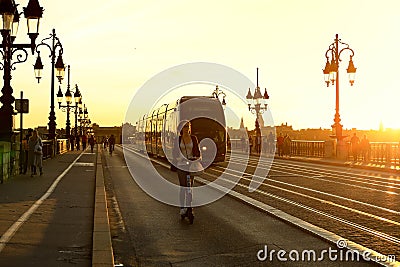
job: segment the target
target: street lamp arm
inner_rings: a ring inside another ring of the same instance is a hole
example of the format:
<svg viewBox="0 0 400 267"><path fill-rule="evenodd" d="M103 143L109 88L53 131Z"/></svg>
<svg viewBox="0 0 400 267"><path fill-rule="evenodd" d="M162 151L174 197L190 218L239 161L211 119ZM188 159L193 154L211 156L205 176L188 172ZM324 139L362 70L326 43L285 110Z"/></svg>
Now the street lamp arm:
<svg viewBox="0 0 400 267"><path fill-rule="evenodd" d="M57 48L59 48L59 51L62 55L63 53L63 48L61 43L59 39L56 35L54 28L53 30L49 37L42 39L40 43L37 45L36 46L36 52L39 52L39 47L44 46L48 47L50 51L51 54L50 57L54 57L55 58L56 53L55 53ZM51 46L45 42L48 40L52 40L52 46Z"/></svg>
<svg viewBox="0 0 400 267"><path fill-rule="evenodd" d="M28 53L25 49L21 48L16 48L15 50L14 48L11 54L11 57L15 56L14 55L15 52L16 54L16 58L17 60L10 65L12 66L10 66L12 70L16 70L15 69L14 65L20 63L26 62L26 61L28 57Z"/></svg>
<svg viewBox="0 0 400 267"><path fill-rule="evenodd" d="M340 56L343 51L348 50L352 53L350 56L351 57L353 57L355 53L354 54L354 50L349 47L344 47L346 48L341 49L338 55L339 62L340 60L341 62Z"/></svg>

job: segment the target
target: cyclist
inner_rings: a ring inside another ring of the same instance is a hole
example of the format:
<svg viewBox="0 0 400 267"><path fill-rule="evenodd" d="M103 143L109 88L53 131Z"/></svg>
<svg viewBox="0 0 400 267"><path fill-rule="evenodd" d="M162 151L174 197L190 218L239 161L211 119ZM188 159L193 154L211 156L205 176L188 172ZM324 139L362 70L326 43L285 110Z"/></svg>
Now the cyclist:
<svg viewBox="0 0 400 267"><path fill-rule="evenodd" d="M179 197L180 203L180 214L182 219L188 217L191 224L193 223L194 217L193 210L191 206L192 198L192 190L194 179L193 173L190 172L188 166L193 163L199 163L200 153L197 136L191 135L191 125L190 121L182 121L178 127L178 132L180 129L180 135L177 143L174 147L174 163L177 168L178 177L180 186L180 193ZM179 151L177 146L179 143Z"/></svg>

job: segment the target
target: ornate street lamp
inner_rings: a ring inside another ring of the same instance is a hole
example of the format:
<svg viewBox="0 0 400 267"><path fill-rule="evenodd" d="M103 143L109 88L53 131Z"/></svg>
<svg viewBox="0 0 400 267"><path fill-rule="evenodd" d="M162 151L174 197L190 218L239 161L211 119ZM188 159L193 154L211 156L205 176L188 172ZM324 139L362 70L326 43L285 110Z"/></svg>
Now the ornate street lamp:
<svg viewBox="0 0 400 267"><path fill-rule="evenodd" d="M58 78L60 84L63 78L64 78L65 66L62 59L63 49L62 45L58 37L56 36L55 29L53 29L49 37L42 40L40 44L37 45L36 50L38 52L38 56L34 68L36 77L39 84L41 76L43 67L41 59L39 50L38 49L42 46L49 48L50 52L51 62L52 66L51 71L51 100L49 122L49 134L48 138L51 140L54 140L56 136L56 118L54 108L54 75ZM58 56L56 61L56 51L58 48ZM50 45L45 42L47 41L51 41Z"/></svg>
<svg viewBox="0 0 400 267"><path fill-rule="evenodd" d="M342 127L344 127L340 124L339 103L339 64L341 60L341 56L343 51L347 51L351 52L348 66L347 71L349 78L349 82L351 86L353 86L355 78L356 69L353 62L354 51L349 47L349 45L343 42L338 38L338 34L336 34L334 42L331 44L325 54L326 60L325 68L323 69L324 79L328 88L330 84L334 86L336 81L336 101L334 121L332 128L334 130L334 134L332 137L336 138L337 142L337 156L341 158L342 157L346 157L346 148L343 139L347 137L343 135L342 131ZM344 47L340 49L339 44L343 45Z"/></svg>
<svg viewBox="0 0 400 267"><path fill-rule="evenodd" d="M72 105L72 96L70 88L70 65L68 65L68 73L67 90L65 94L66 105L62 105L63 98L64 96L61 90L60 86L57 94L57 98L59 106L59 107L62 111L67 113L66 129L66 133L68 140L70 137L71 126L70 121L70 117L69 115L71 110L75 110L76 111L78 109L78 105L81 101L81 95L77 85L75 86L74 99L74 105Z"/></svg>
<svg viewBox="0 0 400 267"><path fill-rule="evenodd" d="M219 101L219 97L221 94L223 98L221 102L223 108L225 111L226 105L227 104L225 99L226 95L223 91L219 89L218 85L216 85L216 89L213 91L212 95L213 97L218 99Z"/></svg>
<svg viewBox="0 0 400 267"><path fill-rule="evenodd" d="M0 0L0 14L2 18L0 29L3 40L2 41L2 50L0 50L3 60L0 64L0 70L4 71L3 79L4 83L0 100L2 106L0 109L0 140L10 142L13 132L13 117L14 113L13 104L15 99L13 96L13 90L11 86L11 70L15 69L14 64L26 62L28 55L26 49L30 48L33 54L36 46L35 41L38 35L40 17L41 18L44 10L39 4L38 0L29 0L27 7L24 8L24 14L28 24L28 32L31 42L28 44L15 44L14 42L18 29L20 14L17 9L17 5L14 0ZM14 55L16 60L12 63Z"/></svg>
<svg viewBox="0 0 400 267"><path fill-rule="evenodd" d="M261 145L261 132L259 120L261 116L267 109L267 100L270 99L265 87L264 95L263 93L262 95L258 82L258 67L257 70L257 85L255 89L254 95L253 96L249 87L249 89L246 98L248 105L248 109L254 114L256 114L255 126L256 136L256 148L258 153L262 152L261 151L261 146L257 145L259 144L257 140L257 138L260 142Z"/></svg>
<svg viewBox="0 0 400 267"><path fill-rule="evenodd" d="M87 108L85 104L84 103L83 108L80 108L79 115L80 128L80 132L81 136L85 131L85 127L86 128L88 124L89 126L91 122L89 118Z"/></svg>
<svg viewBox="0 0 400 267"><path fill-rule="evenodd" d="M261 93L260 88L258 84L258 67L257 69L257 85L255 89L254 96L252 94L250 88L249 89L246 98L248 105L248 109L254 114L256 114L256 128L259 127L258 119L259 119L260 114L263 114L267 109L267 105L268 105L266 101L270 98L265 88L264 94Z"/></svg>

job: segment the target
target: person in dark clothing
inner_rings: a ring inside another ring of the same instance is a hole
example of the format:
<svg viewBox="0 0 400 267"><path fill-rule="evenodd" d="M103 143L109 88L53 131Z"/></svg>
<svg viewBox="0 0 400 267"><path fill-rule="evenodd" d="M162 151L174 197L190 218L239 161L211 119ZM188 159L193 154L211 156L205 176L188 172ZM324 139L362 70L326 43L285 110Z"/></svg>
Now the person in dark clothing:
<svg viewBox="0 0 400 267"><path fill-rule="evenodd" d="M87 136L88 135L84 134L82 136L82 145L84 151L86 149L87 141Z"/></svg>
<svg viewBox="0 0 400 267"><path fill-rule="evenodd" d="M111 155L114 150L115 142L115 138L113 134L112 134L108 140L109 146L109 152Z"/></svg>
<svg viewBox="0 0 400 267"><path fill-rule="evenodd" d="M88 141L91 148L91 153L93 153L94 146L95 142L95 139L93 135L91 135Z"/></svg>
<svg viewBox="0 0 400 267"><path fill-rule="evenodd" d="M178 128L178 132L180 129L180 135L178 139L178 142L174 144L173 155L173 163L177 169L177 171L180 187L180 192L179 196L180 204L180 214L183 219L188 216L190 223L193 223L194 216L193 212L193 208L191 206L193 196L192 189L194 181L194 176L190 167L188 167L192 164L197 168L202 168L197 171L203 170L200 162L201 156L197 137L191 134L191 123L188 121L183 121Z"/></svg>
<svg viewBox="0 0 400 267"><path fill-rule="evenodd" d="M80 137L78 134L76 137L76 149L79 150L80 150Z"/></svg>
<svg viewBox="0 0 400 267"><path fill-rule="evenodd" d="M29 144L28 146L29 139L32 135L33 129L29 128L26 136L23 141L23 148L24 152L23 157L24 155L23 162L23 171L22 169L23 174L26 174L28 169L29 161L28 162L29 148Z"/></svg>
<svg viewBox="0 0 400 267"><path fill-rule="evenodd" d="M69 138L70 144L70 150L73 151L74 151L75 136L73 135L72 134Z"/></svg>

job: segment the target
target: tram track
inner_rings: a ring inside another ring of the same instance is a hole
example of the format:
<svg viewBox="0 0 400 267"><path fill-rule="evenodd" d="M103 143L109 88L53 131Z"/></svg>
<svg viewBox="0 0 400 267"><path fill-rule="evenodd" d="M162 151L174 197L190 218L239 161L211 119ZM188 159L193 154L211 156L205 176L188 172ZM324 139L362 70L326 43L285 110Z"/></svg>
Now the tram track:
<svg viewBox="0 0 400 267"><path fill-rule="evenodd" d="M399 211L347 197L342 196L281 181L276 179L295 177L301 179L310 178L309 168L302 170L297 170L295 166L284 166L280 163L273 166L273 171L284 175L268 175L258 189L251 193L248 192L248 186L253 176L252 169L256 167L257 160L250 159L245 173L240 173L234 170L226 170L222 165L214 165L209 168L206 173L196 180L201 180L201 183L209 183L219 177L222 172L229 171L229 175L242 177L232 190L250 198L265 203L295 217L324 229L328 232L333 232L340 236L386 255L395 254L399 259L400 233L395 230L400 228ZM328 171L312 171L312 175L330 175ZM156 163L169 167L166 163L157 159L151 159ZM371 190L379 195L390 192L383 190ZM345 175L351 177L346 172L335 174L330 178L335 180L334 176ZM352 186L348 183L342 183L341 186ZM369 190L366 186L357 189ZM397 190L396 182L391 186ZM231 158L235 161L241 160L237 158ZM280 171L279 168L285 168L285 171ZM319 182L328 182L323 179ZM227 183L231 181L224 179Z"/></svg>
<svg viewBox="0 0 400 267"><path fill-rule="evenodd" d="M393 178L385 178L378 176L374 176L359 174L353 174L350 179L345 176L349 177L347 172L333 171L327 172L321 168L309 168L302 166L303 170L299 169L300 165L293 164L287 163L283 164L278 162L274 162L275 169L281 169L299 172L299 176L305 173L304 177L308 177L312 179L316 179L319 177L325 177L350 182L355 182L368 185L379 186L387 188L392 189L400 190L400 180ZM255 160L249 160L249 166L256 167L255 163L254 165ZM234 157L233 160L244 160L245 158ZM326 179L320 179L326 181L338 182ZM388 193L398 194L399 193L387 192ZM347 185L352 185L347 183L343 183ZM315 175L310 177L310 174Z"/></svg>

